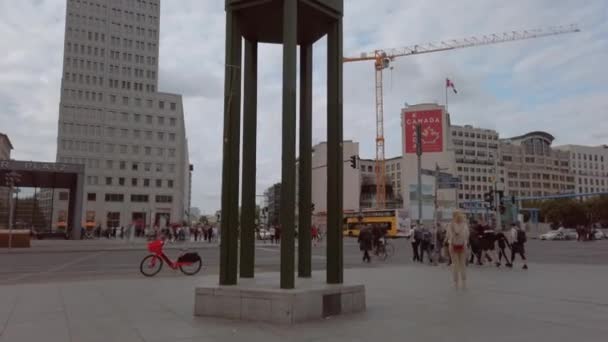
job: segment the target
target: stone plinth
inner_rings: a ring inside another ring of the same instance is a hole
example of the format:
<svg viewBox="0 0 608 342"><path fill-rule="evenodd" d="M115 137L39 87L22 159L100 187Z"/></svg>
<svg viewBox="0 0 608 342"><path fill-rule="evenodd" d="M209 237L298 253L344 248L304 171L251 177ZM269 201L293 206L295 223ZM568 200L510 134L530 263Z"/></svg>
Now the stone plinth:
<svg viewBox="0 0 608 342"><path fill-rule="evenodd" d="M202 316L238 320L267 322L281 324L293 324L313 320L317 320L326 317L365 311L366 306L364 285L352 285L346 284L330 285L316 279L298 279L296 289L285 290L270 284L277 284L278 275L271 278L241 280L239 285L233 286L204 285L196 288L195 293L195 305L194 312L196 316Z"/></svg>

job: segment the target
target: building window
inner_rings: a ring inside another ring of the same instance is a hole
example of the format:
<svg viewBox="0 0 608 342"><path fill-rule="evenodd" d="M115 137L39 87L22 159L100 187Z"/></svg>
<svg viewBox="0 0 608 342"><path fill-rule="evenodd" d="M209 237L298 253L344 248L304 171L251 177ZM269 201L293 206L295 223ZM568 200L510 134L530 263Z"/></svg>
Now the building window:
<svg viewBox="0 0 608 342"><path fill-rule="evenodd" d="M159 141L163 141L164 139L164 133L162 132L157 132L157 138Z"/></svg>
<svg viewBox="0 0 608 342"><path fill-rule="evenodd" d="M59 195L59 200L62 201L67 201L69 197L69 193L67 192L60 192Z"/></svg>
<svg viewBox="0 0 608 342"><path fill-rule="evenodd" d="M87 200L90 201L96 201L96 193L87 193Z"/></svg>
<svg viewBox="0 0 608 342"><path fill-rule="evenodd" d="M125 170L126 168L126 162L124 161L120 161L119 166L120 170Z"/></svg>
<svg viewBox="0 0 608 342"><path fill-rule="evenodd" d="M170 103L170 109L173 111L177 110L176 109L176 103L172 103L174 102Z"/></svg>
<svg viewBox="0 0 608 342"><path fill-rule="evenodd" d="M172 142L174 142L176 137L175 133L170 133L169 136L169 140Z"/></svg>
<svg viewBox="0 0 608 342"><path fill-rule="evenodd" d="M144 178L143 182L143 186L145 187L149 187L150 185L150 179Z"/></svg>
<svg viewBox="0 0 608 342"><path fill-rule="evenodd" d="M161 163L157 164L156 165L156 172L163 172L163 164L159 164Z"/></svg>
<svg viewBox="0 0 608 342"><path fill-rule="evenodd" d="M144 203L150 202L149 201L149 196L147 195L137 195L133 194L132 196L131 194L131 202Z"/></svg>
<svg viewBox="0 0 608 342"><path fill-rule="evenodd" d="M158 188L162 187L162 180L160 179L156 179L156 187L160 187Z"/></svg>
<svg viewBox="0 0 608 342"><path fill-rule="evenodd" d="M105 195L105 201L108 202L124 202L124 195L122 194L111 194L109 193Z"/></svg>
<svg viewBox="0 0 608 342"><path fill-rule="evenodd" d="M159 109L164 109L164 101L159 101Z"/></svg>
<svg viewBox="0 0 608 342"><path fill-rule="evenodd" d="M164 125L164 117L160 116L157 119L158 125Z"/></svg>
<svg viewBox="0 0 608 342"><path fill-rule="evenodd" d="M176 126L176 118L170 118L170 126Z"/></svg>
<svg viewBox="0 0 608 342"><path fill-rule="evenodd" d="M155 198L156 203L172 203L172 196L162 195L156 195Z"/></svg>
<svg viewBox="0 0 608 342"><path fill-rule="evenodd" d="M145 149L145 155L149 155L147 156L151 155L151 147L146 146Z"/></svg>
<svg viewBox="0 0 608 342"><path fill-rule="evenodd" d="M173 188L174 184L174 181L173 180L169 180L167 181L167 185L169 188Z"/></svg>
<svg viewBox="0 0 608 342"><path fill-rule="evenodd" d="M137 162L133 162L132 165L132 169L133 171L137 171L138 169L138 164Z"/></svg>
<svg viewBox="0 0 608 342"><path fill-rule="evenodd" d="M131 186L136 187L138 184L138 179L136 178L132 178L131 181Z"/></svg>
<svg viewBox="0 0 608 342"><path fill-rule="evenodd" d="M105 180L105 184L108 185L112 185L112 177L106 177Z"/></svg>
<svg viewBox="0 0 608 342"><path fill-rule="evenodd" d="M109 228L118 227L120 224L120 213L118 212L108 212L107 215L107 227ZM107 199L107 194L106 196L106 201Z"/></svg>
<svg viewBox="0 0 608 342"><path fill-rule="evenodd" d="M128 105L129 103L129 98L127 97L123 97L123 102L122 100L123 105Z"/></svg>
<svg viewBox="0 0 608 342"><path fill-rule="evenodd" d="M120 186L124 186L125 184L125 178L123 177L119 177L118 182Z"/></svg>

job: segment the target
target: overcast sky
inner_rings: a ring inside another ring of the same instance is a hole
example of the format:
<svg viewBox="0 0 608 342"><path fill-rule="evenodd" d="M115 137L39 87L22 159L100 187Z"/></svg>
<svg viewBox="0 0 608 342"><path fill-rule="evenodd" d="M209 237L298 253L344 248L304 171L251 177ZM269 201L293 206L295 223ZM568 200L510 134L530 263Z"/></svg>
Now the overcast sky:
<svg viewBox="0 0 608 342"><path fill-rule="evenodd" d="M535 130L545 130L557 137L555 144L581 144L596 145L608 143L608 2L604 0L573 1L563 0L462 0L456 1L346 0L344 27L345 55L359 56L360 52L491 33L577 23L583 31L579 33L403 58L395 62L393 71L385 71L385 121L387 158L401 153L400 110L404 103L437 102L443 105L445 77L452 79L460 93L449 98L452 123L474 125L498 130L502 138ZM200 207L203 213L213 213L220 205L221 171L221 137L223 124L224 0L163 0L161 6L160 91L183 94L191 161L195 166L192 194L193 206ZM15 148L13 159L54 161L55 157L65 18L65 0L0 0L0 131L9 134ZM258 147L258 194L280 179L281 50L278 46L262 45L260 52ZM344 138L360 142L361 158L372 158L375 150L374 70L372 64L365 62L344 65ZM313 140L318 143L326 138L325 75L325 39L315 45Z"/></svg>

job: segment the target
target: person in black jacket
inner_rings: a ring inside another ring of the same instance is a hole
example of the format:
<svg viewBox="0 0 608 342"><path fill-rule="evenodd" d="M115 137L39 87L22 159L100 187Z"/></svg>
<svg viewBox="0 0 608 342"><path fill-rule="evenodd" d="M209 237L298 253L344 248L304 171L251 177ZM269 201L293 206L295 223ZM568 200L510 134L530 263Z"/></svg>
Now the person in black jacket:
<svg viewBox="0 0 608 342"><path fill-rule="evenodd" d="M511 246L507 238L504 233L501 231L496 234L496 239L498 246L498 253L496 265L498 267L502 266L501 265L502 258L504 257L506 264L507 268L512 266L506 253L505 250L507 247L511 250Z"/></svg>
<svg viewBox="0 0 608 342"><path fill-rule="evenodd" d="M416 261L422 262L419 251L422 238L422 233L419 227L415 226L414 226L411 238L411 244L413 252L413 262L418 262Z"/></svg>
<svg viewBox="0 0 608 342"><path fill-rule="evenodd" d="M482 265L483 264L481 259L482 249L481 243L483 234L480 230L480 226L476 223L474 223L469 238L469 242L471 250L471 254L469 262L470 264L474 263L474 259L477 258L477 265Z"/></svg>
<svg viewBox="0 0 608 342"><path fill-rule="evenodd" d="M370 257L369 252L372 248L372 242L373 238L372 231L370 227L364 227L361 225L359 225L359 234L358 239L360 250L363 251L363 262L372 262Z"/></svg>

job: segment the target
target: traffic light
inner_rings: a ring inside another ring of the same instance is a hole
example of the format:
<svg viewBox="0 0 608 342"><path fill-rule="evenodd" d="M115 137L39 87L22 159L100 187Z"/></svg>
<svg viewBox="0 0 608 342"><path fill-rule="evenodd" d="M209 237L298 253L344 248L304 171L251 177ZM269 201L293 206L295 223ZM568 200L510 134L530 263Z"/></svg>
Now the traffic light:
<svg viewBox="0 0 608 342"><path fill-rule="evenodd" d="M355 155L354 155L350 157L350 164L351 168L356 169L357 167L357 161L358 157Z"/></svg>
<svg viewBox="0 0 608 342"><path fill-rule="evenodd" d="M315 209L315 205L313 202L311 205L311 211L313 214Z"/></svg>
<svg viewBox="0 0 608 342"><path fill-rule="evenodd" d="M490 190L490 191L484 194L484 201L490 204L491 205L493 205L494 201L494 197L493 190Z"/></svg>

